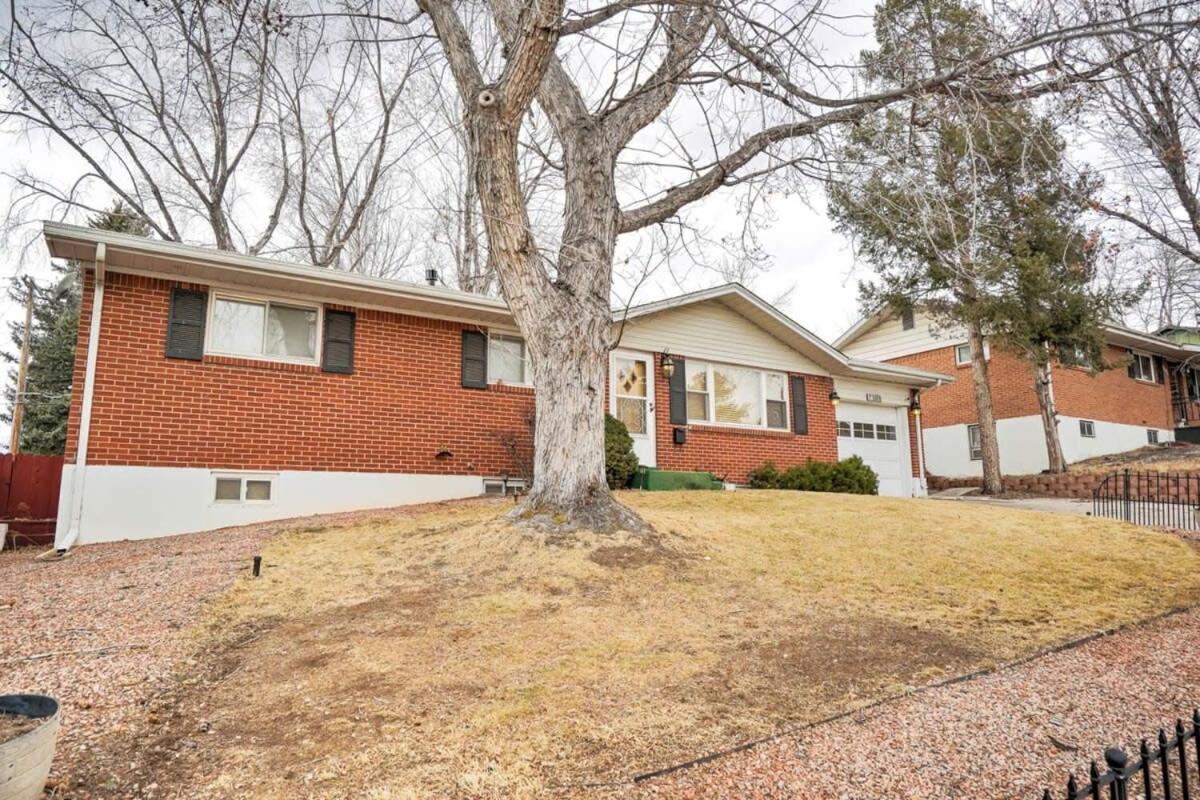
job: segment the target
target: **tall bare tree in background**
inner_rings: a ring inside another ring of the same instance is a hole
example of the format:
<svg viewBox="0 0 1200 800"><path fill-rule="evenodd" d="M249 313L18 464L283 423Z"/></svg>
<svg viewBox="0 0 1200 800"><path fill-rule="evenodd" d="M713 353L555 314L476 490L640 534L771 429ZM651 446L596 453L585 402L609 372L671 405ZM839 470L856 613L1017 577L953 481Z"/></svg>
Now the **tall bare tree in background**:
<svg viewBox="0 0 1200 800"><path fill-rule="evenodd" d="M1089 88L1085 126L1096 133L1107 154L1103 166L1109 190L1096 208L1106 215L1127 224L1142 240L1175 254L1176 258L1158 258L1142 266L1167 268L1174 274L1161 278L1176 286L1182 268L1200 277L1200 30L1196 26L1175 24L1195 16L1193 4L1176 0L1088 0L1085 10L1094 19L1119 15L1125 18L1156 19L1164 23L1153 38L1125 32L1083 43L1080 49L1093 52L1092 58L1114 60L1112 78Z"/></svg>
<svg viewBox="0 0 1200 800"><path fill-rule="evenodd" d="M871 113L918 94L954 94L972 90L996 92L998 72L1006 76L1003 93L1028 96L1055 88L1083 74L1100 75L1104 65L1073 66L1064 56L1062 43L1115 30L1155 34L1137 18L1064 23L1071 10L1059 7L1052 23L1025 9L1010 23L1000 20L983 46L930 75L903 80L872 93L854 94L836 65L824 59L813 38L831 20L820 3L723 3L706 0L663 2L632 0L568 6L564 0L488 0L495 40L481 43L464 22L464 11L478 4L445 0L425 1L371 6L370 13L394 18L398 36L418 36L431 24L458 90L491 262L530 352L537 395L534 484L521 513L546 524L638 527L639 520L609 497L604 477L602 407L606 355L612 343L610 301L617 238L668 223L688 206L723 188L763 179L821 156L810 143L826 129L857 122ZM534 230L522 175L523 134L536 105L555 131L555 148L544 156L562 173L561 225L553 238ZM495 48L497 38L505 58L490 70L478 55Z"/></svg>
<svg viewBox="0 0 1200 800"><path fill-rule="evenodd" d="M115 195L165 241L205 241L223 249L259 254L286 252L318 266L333 266L346 256L358 268L367 256L345 252L370 219L375 197L417 137L415 129L400 129L393 112L429 42L389 43L385 58L376 22L362 17L284 16L264 0L211 3L176 0L150 4L133 0L48 0L10 5L11 19L0 52L0 117L9 129L45 137L80 160L81 173L62 184L48 170L31 167L11 176L21 190L9 212L9 223L18 222L23 212L43 213L48 199L57 215L92 211Z"/></svg>

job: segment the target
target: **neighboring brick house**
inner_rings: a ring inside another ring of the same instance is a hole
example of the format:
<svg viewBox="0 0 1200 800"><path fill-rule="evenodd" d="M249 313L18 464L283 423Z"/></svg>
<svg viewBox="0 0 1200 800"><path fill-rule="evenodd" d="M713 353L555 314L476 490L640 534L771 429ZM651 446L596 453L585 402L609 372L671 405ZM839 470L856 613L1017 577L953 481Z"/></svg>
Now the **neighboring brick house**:
<svg viewBox="0 0 1200 800"><path fill-rule="evenodd" d="M1059 420L1059 436L1068 462L1127 450L1196 435L1200 393L1200 374L1193 367L1200 359L1200 347L1114 325L1106 326L1107 358L1114 368L1093 375L1083 368L1055 363L1052 369L1052 389ZM921 421L926 467L931 474L952 477L981 475L976 404L965 332L941 327L919 308L909 315L877 314L858 323L835 342L846 354L957 376L956 382L923 393ZM1031 365L1020 357L988 346L989 376L998 431L1002 472L1009 475L1035 474L1049 466Z"/></svg>
<svg viewBox="0 0 1200 800"><path fill-rule="evenodd" d="M301 515L504 492L530 472L534 397L523 343L503 300L445 289L315 268L48 222L44 233L52 256L81 261L85 276L57 541L60 549L82 542L148 537ZM909 398L949 376L848 358L740 286L728 285L619 313L620 345L612 354L605 408L628 423L641 463L664 468L711 471L732 482L746 482L749 471L770 459L781 466L861 454L878 470L885 494L921 494L919 454L911 451ZM839 430L867 432L871 437L838 436Z"/></svg>

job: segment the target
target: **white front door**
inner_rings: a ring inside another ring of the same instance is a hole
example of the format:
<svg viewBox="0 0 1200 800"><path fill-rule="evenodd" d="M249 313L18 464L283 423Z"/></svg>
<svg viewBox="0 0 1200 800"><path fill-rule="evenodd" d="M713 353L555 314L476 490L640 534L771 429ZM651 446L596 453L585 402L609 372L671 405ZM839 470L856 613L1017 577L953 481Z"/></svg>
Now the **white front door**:
<svg viewBox="0 0 1200 800"><path fill-rule="evenodd" d="M634 451L641 465L652 467L656 465L654 382L654 361L651 355L614 350L610 363L610 411L612 415L624 422L633 440Z"/></svg>

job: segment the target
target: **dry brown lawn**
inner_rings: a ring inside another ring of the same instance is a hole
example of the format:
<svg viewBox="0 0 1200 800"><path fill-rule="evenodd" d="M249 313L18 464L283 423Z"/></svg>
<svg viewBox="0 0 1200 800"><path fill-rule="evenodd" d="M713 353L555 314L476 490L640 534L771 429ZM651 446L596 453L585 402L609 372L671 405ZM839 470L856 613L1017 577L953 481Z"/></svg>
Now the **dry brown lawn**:
<svg viewBox="0 0 1200 800"><path fill-rule="evenodd" d="M958 503L780 492L625 494L661 534L657 541L592 536L553 544L497 520L504 505L481 503L336 528L302 528L281 535L266 549L264 577L244 580L211 608L197 636L211 655L206 681L185 675L169 724L146 751L159 761L158 784L189 797L331 798L516 797L620 792L632 776L860 705L926 682L1028 654L1089 632L1137 620L1200 599L1200 556L1175 538L1118 523Z"/></svg>

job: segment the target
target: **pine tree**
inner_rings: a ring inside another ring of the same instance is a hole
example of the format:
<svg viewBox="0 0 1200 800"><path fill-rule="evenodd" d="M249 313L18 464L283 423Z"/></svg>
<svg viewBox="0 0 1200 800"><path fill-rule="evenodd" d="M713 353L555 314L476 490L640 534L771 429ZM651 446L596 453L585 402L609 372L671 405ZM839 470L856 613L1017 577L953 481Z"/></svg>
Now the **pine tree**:
<svg viewBox="0 0 1200 800"><path fill-rule="evenodd" d="M22 452L58 455L64 451L74 369L82 283L80 265L74 262L53 265L54 276L44 284L33 283L34 305L20 445ZM149 227L118 202L111 209L91 217L87 222L94 228L143 236L149 235ZM15 364L18 360L24 334L23 316L19 321L9 323L14 350L4 354L5 360ZM12 423L15 400L16 367L10 370L10 379L6 394L7 408L2 419ZM10 300L21 305L25 303L27 278L14 279L9 290Z"/></svg>

